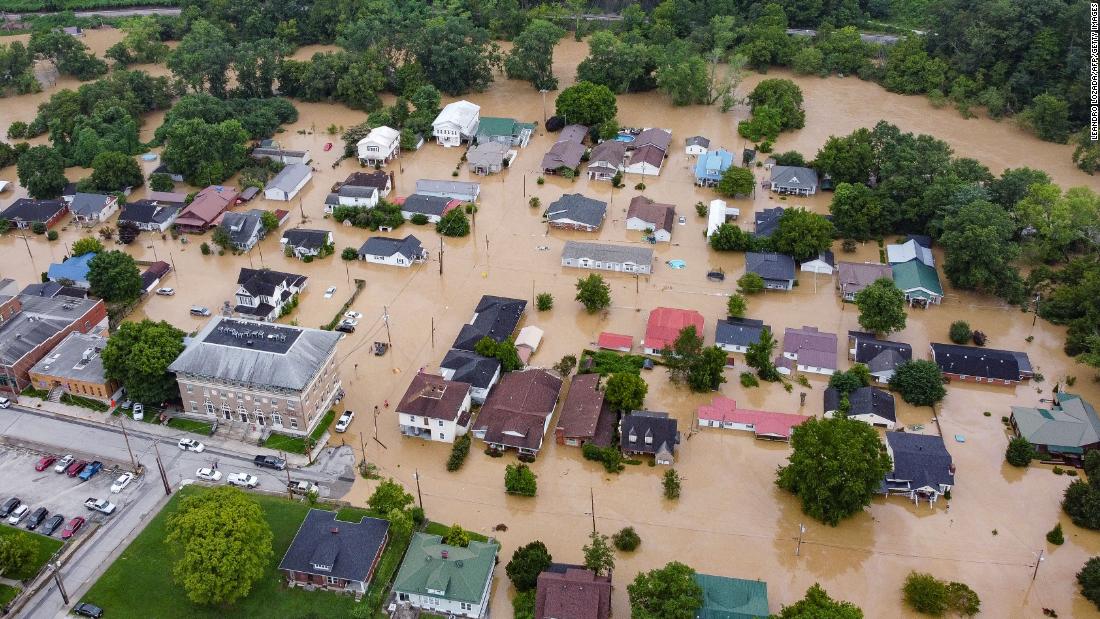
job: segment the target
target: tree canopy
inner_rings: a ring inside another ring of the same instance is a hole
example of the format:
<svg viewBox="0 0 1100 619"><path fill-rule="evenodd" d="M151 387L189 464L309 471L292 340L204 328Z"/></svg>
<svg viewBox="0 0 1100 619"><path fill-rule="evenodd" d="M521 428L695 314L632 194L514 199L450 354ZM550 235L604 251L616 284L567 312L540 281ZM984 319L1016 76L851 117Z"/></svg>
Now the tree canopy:
<svg viewBox="0 0 1100 619"><path fill-rule="evenodd" d="M575 299L583 305L588 313L594 313L611 305L610 287L599 274L592 273L585 277L579 278L576 284L577 294Z"/></svg>
<svg viewBox="0 0 1100 619"><path fill-rule="evenodd" d="M858 607L849 602L833 600L819 584L816 583L808 589L804 598L792 605L782 607L778 619L863 619L864 614Z"/></svg>
<svg viewBox="0 0 1100 619"><path fill-rule="evenodd" d="M771 237L771 244L775 251L789 255L798 261L814 258L820 253L831 246L834 229L832 224L822 216L800 207L785 209L779 219L778 226Z"/></svg>
<svg viewBox="0 0 1100 619"><path fill-rule="evenodd" d="M694 619L697 609L703 604L703 590L694 580L695 570L681 563L673 561L662 567L638 574L628 588L631 611L631 616L635 619Z"/></svg>
<svg viewBox="0 0 1100 619"><path fill-rule="evenodd" d="M138 402L157 404L179 395L176 380L168 371L168 367L183 351L183 332L164 321L154 322L147 318L139 322L123 321L109 339L102 353L102 358L106 377L117 381L126 387L130 398Z"/></svg>
<svg viewBox="0 0 1100 619"><path fill-rule="evenodd" d="M622 411L641 410L648 390L648 383L639 375L632 372L617 372L610 376L604 389L604 401L615 410Z"/></svg>
<svg viewBox="0 0 1100 619"><path fill-rule="evenodd" d="M559 81L553 74L553 51L555 45L565 33L563 29L548 21L540 19L534 19L527 26L514 40L512 50L505 60L504 65L507 76L512 79L519 79L531 82L532 86L538 90L556 90Z"/></svg>
<svg viewBox="0 0 1100 619"><path fill-rule="evenodd" d="M536 540L516 549L506 567L506 572L516 590L521 592L535 589L539 574L546 570L552 564L552 557L545 545L540 541Z"/></svg>
<svg viewBox="0 0 1100 619"><path fill-rule="evenodd" d="M88 262L89 270L87 276L91 294L110 302L129 302L135 300L141 293L141 276L135 260L127 253L117 250L99 253Z"/></svg>
<svg viewBox="0 0 1100 619"><path fill-rule="evenodd" d="M30 197L37 199L46 199L58 197L68 182L64 174L65 165L62 157L56 150L48 146L40 145L31 148L20 156L17 163L17 173L20 185L26 188Z"/></svg>
<svg viewBox="0 0 1100 619"><path fill-rule="evenodd" d="M891 389L898 391L904 400L911 404L919 406L931 406L943 399L946 395L941 372L938 366L933 361L916 359L898 365L889 382Z"/></svg>
<svg viewBox="0 0 1100 619"><path fill-rule="evenodd" d="M123 153L106 151L98 154L92 162L93 172L88 178L78 183L78 188L82 190L113 192L120 192L128 188L138 188L144 183L144 176L136 160L131 156Z"/></svg>
<svg viewBox="0 0 1100 619"><path fill-rule="evenodd" d="M873 333L880 334L886 334L904 329L906 324L905 299L904 294L890 278L880 278L859 292L855 296L855 303L860 310L859 321L860 326Z"/></svg>
<svg viewBox="0 0 1100 619"><path fill-rule="evenodd" d="M562 91L558 96L555 103L556 114L564 119L566 123L584 125L590 127L597 127L615 119L617 115L617 104L614 93L606 86L582 81Z"/></svg>

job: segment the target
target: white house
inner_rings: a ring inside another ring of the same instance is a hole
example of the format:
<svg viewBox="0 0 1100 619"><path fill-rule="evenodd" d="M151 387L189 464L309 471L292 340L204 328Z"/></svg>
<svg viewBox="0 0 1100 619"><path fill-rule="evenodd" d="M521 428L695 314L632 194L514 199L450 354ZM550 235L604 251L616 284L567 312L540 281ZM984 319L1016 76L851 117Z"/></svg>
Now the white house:
<svg viewBox="0 0 1100 619"><path fill-rule="evenodd" d="M278 317L284 305L305 288L308 278L301 275L261 269L242 268L237 282L238 288L235 295L237 303L234 311L244 317L264 321L271 321Z"/></svg>
<svg viewBox="0 0 1100 619"><path fill-rule="evenodd" d="M117 196L100 194L77 192L70 205L70 210L73 215L73 221L83 226L93 226L106 220L119 209Z"/></svg>
<svg viewBox="0 0 1100 619"><path fill-rule="evenodd" d="M382 237L371 237L359 248L359 258L368 262L391 266L408 267L417 262L423 262L427 257L427 253L418 239L411 234L401 239Z"/></svg>
<svg viewBox="0 0 1100 619"><path fill-rule="evenodd" d="M318 257L326 247L332 247L334 243L332 231L297 228L286 231L279 242L284 253L289 249L296 258L302 259L308 256Z"/></svg>
<svg viewBox="0 0 1100 619"><path fill-rule="evenodd" d="M441 536L415 532L392 586L397 605L408 606L440 616L482 619L488 616L490 596L499 546L496 542L471 541L465 548L443 544Z"/></svg>
<svg viewBox="0 0 1100 619"><path fill-rule="evenodd" d="M726 223L729 218L736 219L739 217L739 209L734 207L728 207L726 202L719 199L715 199L710 202L708 208L708 220L707 235L708 237L714 234L722 224Z"/></svg>
<svg viewBox="0 0 1100 619"><path fill-rule="evenodd" d="M480 183L461 181L435 180L431 179L418 179L415 184L416 194L449 198L466 202L476 202L480 194Z"/></svg>
<svg viewBox="0 0 1100 619"><path fill-rule="evenodd" d="M445 147L459 146L462 142L469 142L477 135L480 119L480 106L465 100L460 100L449 104L443 108L432 124L434 136L439 144Z"/></svg>
<svg viewBox="0 0 1100 619"><path fill-rule="evenodd" d="M706 154L709 148L710 142L708 138L701 136L693 136L685 139L685 154L689 156L693 156L697 157Z"/></svg>
<svg viewBox="0 0 1100 619"><path fill-rule="evenodd" d="M397 408L399 425L402 435L434 441L453 443L456 437L466 434L472 418L471 409L472 403L471 384L447 380L441 376L420 372L414 377Z"/></svg>
<svg viewBox="0 0 1100 619"><path fill-rule="evenodd" d="M357 144L357 155L360 162L365 165L384 165L389 161L397 157L400 153L400 131L386 126L380 126L372 129L367 136L361 139Z"/></svg>
<svg viewBox="0 0 1100 619"><path fill-rule="evenodd" d="M309 165L296 163L285 166L264 188L265 198L270 200L289 201L295 198L299 192L312 178L312 170Z"/></svg>
<svg viewBox="0 0 1100 619"><path fill-rule="evenodd" d="M654 145L647 145L635 149L630 156L629 162L624 169L628 173L652 176L659 176L667 152Z"/></svg>
<svg viewBox="0 0 1100 619"><path fill-rule="evenodd" d="M827 275L832 275L835 267L835 260L833 252L829 250L821 251L815 259L809 260L801 263L800 270L803 272L808 272Z"/></svg>
<svg viewBox="0 0 1100 619"><path fill-rule="evenodd" d="M336 201L339 206L347 206L367 208L372 208L377 205L380 199L379 192L376 187L365 186L345 185L336 192Z"/></svg>
<svg viewBox="0 0 1100 619"><path fill-rule="evenodd" d="M657 242L670 242L673 225L676 215L674 205L658 203L644 196L639 195L632 199L628 208L626 224L626 230L649 231Z"/></svg>

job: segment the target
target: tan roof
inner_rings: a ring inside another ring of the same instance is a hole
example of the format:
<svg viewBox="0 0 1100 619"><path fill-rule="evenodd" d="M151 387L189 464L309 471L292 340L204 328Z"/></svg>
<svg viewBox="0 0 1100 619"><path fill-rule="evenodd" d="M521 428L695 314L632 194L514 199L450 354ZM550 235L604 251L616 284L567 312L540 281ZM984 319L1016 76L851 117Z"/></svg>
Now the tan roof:
<svg viewBox="0 0 1100 619"><path fill-rule="evenodd" d="M865 288L878 279L883 278L892 278L892 272L888 264L842 262L837 264L837 286L846 293L856 293Z"/></svg>
<svg viewBox="0 0 1100 619"><path fill-rule="evenodd" d="M519 372L506 373L490 393L475 422L475 429L484 429L486 442L503 444L514 447L525 447L536 449L541 445L546 421L553 413L562 384L561 379L542 369L532 369Z"/></svg>
<svg viewBox="0 0 1100 619"><path fill-rule="evenodd" d="M604 393L598 389L600 375L595 373L575 375L570 383L570 388L562 407L557 426L563 433L565 437L591 437L595 435L597 424L604 400Z"/></svg>
<svg viewBox="0 0 1100 619"><path fill-rule="evenodd" d="M675 205L658 203L640 194L631 200L628 210L628 218L638 218L645 222L653 225L655 230L662 230L671 232L675 217Z"/></svg>
<svg viewBox="0 0 1100 619"><path fill-rule="evenodd" d="M662 168L665 155L665 151L653 145L648 145L635 149L630 160L630 165L643 162L647 163L657 168Z"/></svg>
<svg viewBox="0 0 1100 619"><path fill-rule="evenodd" d="M456 421L462 412L462 406L471 387L468 383L447 380L438 375L418 373L413 379L397 408L398 412L435 419Z"/></svg>

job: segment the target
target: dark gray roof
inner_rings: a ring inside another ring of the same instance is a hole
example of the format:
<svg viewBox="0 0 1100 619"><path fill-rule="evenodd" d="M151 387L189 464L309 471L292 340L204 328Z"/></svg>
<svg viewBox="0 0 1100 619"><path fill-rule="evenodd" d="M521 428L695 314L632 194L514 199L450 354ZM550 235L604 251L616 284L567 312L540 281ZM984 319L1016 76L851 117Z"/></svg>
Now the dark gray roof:
<svg viewBox="0 0 1100 619"><path fill-rule="evenodd" d="M125 205L119 217L119 222L131 222L139 224L162 224L178 214L182 207L181 205L166 203L143 199L132 202Z"/></svg>
<svg viewBox="0 0 1100 619"><path fill-rule="evenodd" d="M848 414L852 416L873 414L892 422L896 420L894 395L880 389L868 386L857 389L848 396L850 408ZM824 411L837 411L840 403L839 393L835 388L829 387L824 394Z"/></svg>
<svg viewBox="0 0 1100 619"><path fill-rule="evenodd" d="M25 295L21 294L18 298L23 308L13 316L8 316L0 326L0 363L11 365L33 350L71 325L100 301L58 295L53 297Z"/></svg>
<svg viewBox="0 0 1100 619"><path fill-rule="evenodd" d="M410 261L422 255L424 250L420 241L414 235L408 235L401 239L382 237L371 237L359 248L359 255L383 256L387 257L397 254L403 255Z"/></svg>
<svg viewBox="0 0 1100 619"><path fill-rule="evenodd" d="M809 260L806 262L812 261L816 259L831 267L835 267L835 258L833 252L830 250L824 250L814 259Z"/></svg>
<svg viewBox="0 0 1100 619"><path fill-rule="evenodd" d="M489 387L500 366L499 360L492 358L487 358L470 351L455 349L450 349L440 364L441 368L449 369L456 371L451 379L453 381L467 383L476 388L484 389Z"/></svg>
<svg viewBox="0 0 1100 619"><path fill-rule="evenodd" d="M783 207L775 207L756 212L754 218L755 227L754 236L760 238L770 237L776 230L784 210Z"/></svg>
<svg viewBox="0 0 1100 619"><path fill-rule="evenodd" d="M758 274L766 280L795 280L795 264L793 258L784 254L768 253L746 252L745 257L746 271Z"/></svg>
<svg viewBox="0 0 1100 619"><path fill-rule="evenodd" d="M855 339L855 361L867 365L872 373L892 370L901 363L912 359L912 349L910 344L876 339L873 334L856 331L849 331L849 337Z"/></svg>
<svg viewBox="0 0 1100 619"><path fill-rule="evenodd" d="M680 443L680 434L677 429L677 421L666 413L646 411L634 411L622 417L621 426L620 446L625 451L654 454L664 448L673 453L676 445ZM636 436L636 442L630 442L629 438L632 433ZM649 444L644 440L647 435L652 436L652 440Z"/></svg>
<svg viewBox="0 0 1100 619"><path fill-rule="evenodd" d="M905 432L886 432L886 438L893 455L894 470L888 477L892 479L911 481L911 488L932 487L938 489L939 484L954 485L954 476L952 470L952 459L945 446L941 436L928 435Z"/></svg>
<svg viewBox="0 0 1100 619"><path fill-rule="evenodd" d="M968 346L962 346L950 344L932 343L931 348L934 360L943 372L961 375L1016 381L1031 373L1031 366L1026 353Z"/></svg>
<svg viewBox="0 0 1100 619"><path fill-rule="evenodd" d="M29 198L19 198L0 213L0 218L12 221L37 222L45 222L54 217L60 212L64 212L69 206L62 200L36 200Z"/></svg>
<svg viewBox="0 0 1100 619"><path fill-rule="evenodd" d="M101 383L105 381L103 362L100 354L108 339L102 336L73 331L67 336L33 367L31 371L53 377L62 377L92 383Z"/></svg>
<svg viewBox="0 0 1100 619"><path fill-rule="evenodd" d="M380 556L388 534L389 521L364 516L358 523L336 520L336 512L317 509L310 509L279 565L279 570L287 570L356 581L366 582L376 559ZM317 565L331 567L327 570L317 569Z"/></svg>
<svg viewBox="0 0 1100 619"><path fill-rule="evenodd" d="M231 240L235 245L247 245L254 237L258 237L262 224L262 215L264 211L253 209L246 212L226 212L220 225L228 233Z"/></svg>
<svg viewBox="0 0 1100 619"><path fill-rule="evenodd" d="M320 249L327 243L330 232L325 230L295 228L286 231L281 238L286 239L288 246L310 249Z"/></svg>
<svg viewBox="0 0 1100 619"><path fill-rule="evenodd" d="M563 167L576 168L580 163L585 150L584 145L578 142L567 140L563 140L555 143L543 157L541 165L541 169L546 170L556 170Z"/></svg>
<svg viewBox="0 0 1100 619"><path fill-rule="evenodd" d="M906 236L906 241L912 240L922 247L929 249L932 247L932 239L930 236L922 235L910 234Z"/></svg>
<svg viewBox="0 0 1100 619"><path fill-rule="evenodd" d="M288 286L295 286L300 287L307 281L307 276L264 269L241 268L237 283L253 296L272 296L280 283L284 283Z"/></svg>
<svg viewBox="0 0 1100 619"><path fill-rule="evenodd" d="M453 348L472 351L478 341L487 336L498 342L503 341L512 336L526 307L526 301L518 299L485 295L481 299L475 309L475 315L472 323L463 325L453 345Z"/></svg>
<svg viewBox="0 0 1100 619"><path fill-rule="evenodd" d="M419 194L412 194L404 199L401 210L412 213L418 213L429 215L441 216L447 206L452 200L452 198Z"/></svg>
<svg viewBox="0 0 1100 619"><path fill-rule="evenodd" d="M356 172L349 175L342 184L345 186L350 186L373 187L381 191L385 190L391 184L389 175L385 172L381 171L373 172Z"/></svg>
<svg viewBox="0 0 1100 619"><path fill-rule="evenodd" d="M86 216L98 215L106 206L110 198L108 195L89 193L77 192L70 205L70 210L75 214Z"/></svg>
<svg viewBox="0 0 1100 619"><path fill-rule="evenodd" d="M762 320L746 318L728 317L724 320L719 320L716 327L715 344L724 344L740 346L747 346L758 341L761 333L766 326Z"/></svg>
<svg viewBox="0 0 1100 619"><path fill-rule="evenodd" d="M781 188L798 189L804 189L816 187L818 183L818 177L816 172L810 168L795 166L777 166L772 167L770 182Z"/></svg>
<svg viewBox="0 0 1100 619"><path fill-rule="evenodd" d="M563 194L560 198L549 205L546 211L547 218L552 222L565 219L579 222L594 227L600 227L606 215L607 206L605 202L587 197L578 193L574 194Z"/></svg>
<svg viewBox="0 0 1100 619"><path fill-rule="evenodd" d="M710 144L710 140L702 136L693 136L685 139L685 146L700 146L704 148L708 148Z"/></svg>

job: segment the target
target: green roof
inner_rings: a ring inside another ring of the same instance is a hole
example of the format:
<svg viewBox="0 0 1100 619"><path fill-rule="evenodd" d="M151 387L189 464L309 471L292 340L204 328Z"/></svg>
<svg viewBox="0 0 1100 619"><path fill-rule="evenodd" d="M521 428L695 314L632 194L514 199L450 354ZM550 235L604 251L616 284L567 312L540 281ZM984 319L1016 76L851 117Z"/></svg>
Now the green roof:
<svg viewBox="0 0 1100 619"><path fill-rule="evenodd" d="M518 136L523 129L533 129L533 124L520 123L514 119L510 118L492 117L481 117L480 120L477 134L481 136Z"/></svg>
<svg viewBox="0 0 1100 619"><path fill-rule="evenodd" d="M768 609L767 588L766 582L723 577L696 573L693 577L703 590L704 604L694 612L696 619L748 619L771 616Z"/></svg>
<svg viewBox="0 0 1100 619"><path fill-rule="evenodd" d="M443 544L441 536L422 533L415 533L393 584L393 591L430 596L448 600L477 604L482 601L482 595L492 574L499 547L497 543L473 541L465 548Z"/></svg>
<svg viewBox="0 0 1100 619"><path fill-rule="evenodd" d="M919 260L916 259L892 265L893 279L898 288L912 297L932 298L932 296L943 297L943 292L937 271Z"/></svg>

